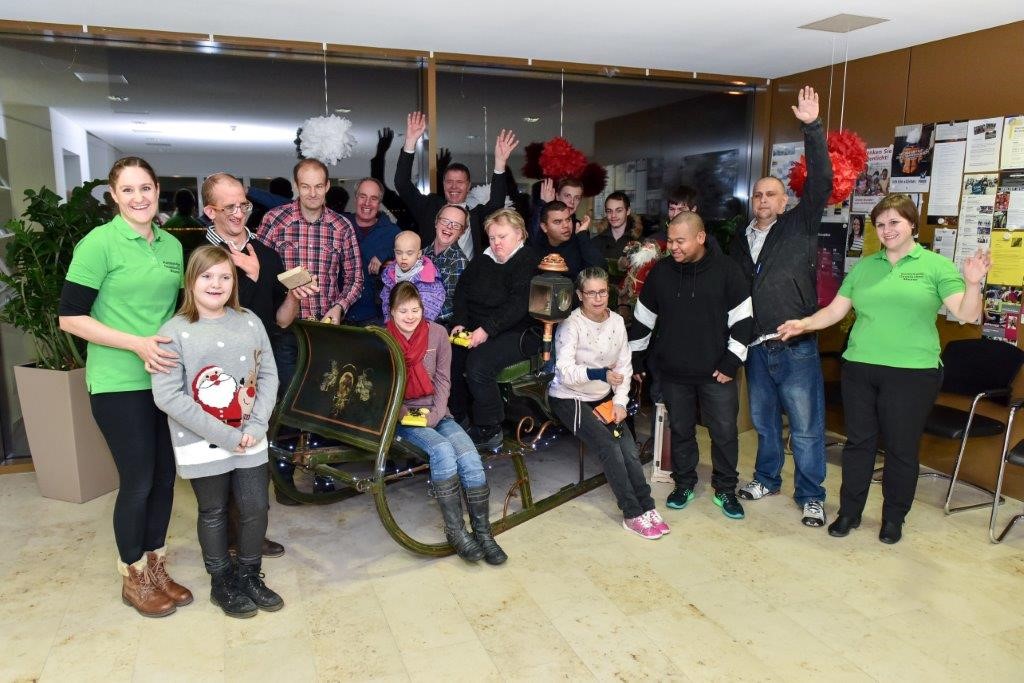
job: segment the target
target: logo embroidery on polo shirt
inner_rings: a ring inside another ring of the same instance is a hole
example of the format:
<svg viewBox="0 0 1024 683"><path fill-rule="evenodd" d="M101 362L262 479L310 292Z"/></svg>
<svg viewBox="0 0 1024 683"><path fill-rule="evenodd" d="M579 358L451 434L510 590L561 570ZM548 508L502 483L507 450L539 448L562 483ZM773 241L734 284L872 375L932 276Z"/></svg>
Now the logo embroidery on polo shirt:
<svg viewBox="0 0 1024 683"><path fill-rule="evenodd" d="M179 262L173 261L162 261L162 265L169 270L180 275L182 266Z"/></svg>
<svg viewBox="0 0 1024 683"><path fill-rule="evenodd" d="M924 278L926 274L919 272L899 272L899 278L904 281L918 281Z"/></svg>

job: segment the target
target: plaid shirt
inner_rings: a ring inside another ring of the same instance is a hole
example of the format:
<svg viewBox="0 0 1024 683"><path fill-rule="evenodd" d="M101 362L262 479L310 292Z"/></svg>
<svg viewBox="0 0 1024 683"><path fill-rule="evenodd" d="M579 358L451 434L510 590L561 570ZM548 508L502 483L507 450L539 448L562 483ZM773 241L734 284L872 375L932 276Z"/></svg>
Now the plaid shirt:
<svg viewBox="0 0 1024 683"><path fill-rule="evenodd" d="M445 288L446 296L442 309L436 320L440 322L448 322L454 314L454 294L456 283L469 262L463 251L455 244L446 249L440 254L435 253L433 243L424 250L424 256L429 258L433 263L440 279Z"/></svg>
<svg viewBox="0 0 1024 683"><path fill-rule="evenodd" d="M257 233L259 240L279 253L287 270L303 264L317 278L320 289L319 294L300 300L300 317L320 319L335 305L340 305L344 314L358 298L363 286L363 277L360 252L352 224L344 217L325 207L319 220L308 222L302 216L298 200L267 211Z"/></svg>

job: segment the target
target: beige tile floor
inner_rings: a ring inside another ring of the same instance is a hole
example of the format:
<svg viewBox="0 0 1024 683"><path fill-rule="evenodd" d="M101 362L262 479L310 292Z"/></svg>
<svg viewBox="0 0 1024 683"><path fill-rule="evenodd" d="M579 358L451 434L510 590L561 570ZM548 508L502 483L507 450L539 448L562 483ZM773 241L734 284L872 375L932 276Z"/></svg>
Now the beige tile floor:
<svg viewBox="0 0 1024 683"><path fill-rule="evenodd" d="M271 508L271 535L289 548L285 557L265 562L268 581L288 602L283 611L246 620L225 619L211 604L195 541L193 496L188 485L180 481L169 538L173 574L197 593L196 603L163 620L142 619L120 603L110 522L113 494L79 506L39 498L32 473L0 476L0 681L115 681L582 680L736 680L1024 681L1024 527L999 547L987 541L985 511L945 517L941 512L942 483L924 479L902 543L890 548L876 541L881 492L874 488L863 527L844 540L801 526L792 500L782 495L747 505L747 520L729 521L713 506L705 483L687 511L665 513L674 532L652 543L621 530L613 500L606 486L499 536L511 559L505 567L470 566L455 558L428 560L406 553L388 538L366 498L315 508ZM830 452L828 513L834 514L839 482L838 452ZM742 436L741 473L749 475L756 439L751 432ZM437 512L417 498L407 508L433 525ZM659 506L670 486L655 485Z"/></svg>

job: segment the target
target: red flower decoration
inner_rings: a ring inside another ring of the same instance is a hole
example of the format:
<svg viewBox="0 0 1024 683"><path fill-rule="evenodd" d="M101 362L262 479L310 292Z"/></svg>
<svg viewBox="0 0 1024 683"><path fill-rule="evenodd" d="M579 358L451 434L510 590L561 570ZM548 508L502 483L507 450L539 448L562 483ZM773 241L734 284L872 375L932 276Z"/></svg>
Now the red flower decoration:
<svg viewBox="0 0 1024 683"><path fill-rule="evenodd" d="M539 160L544 176L558 179L566 177L579 177L587 163L586 157L563 138L556 137L545 144Z"/></svg>
<svg viewBox="0 0 1024 683"><path fill-rule="evenodd" d="M852 193L857 178L864 169L867 162L867 154L865 142L853 131L835 131L828 134L829 155L833 169L832 191L828 200L828 204L837 204L848 198ZM802 197L807 175L806 156L802 156L790 171L789 184L798 197Z"/></svg>

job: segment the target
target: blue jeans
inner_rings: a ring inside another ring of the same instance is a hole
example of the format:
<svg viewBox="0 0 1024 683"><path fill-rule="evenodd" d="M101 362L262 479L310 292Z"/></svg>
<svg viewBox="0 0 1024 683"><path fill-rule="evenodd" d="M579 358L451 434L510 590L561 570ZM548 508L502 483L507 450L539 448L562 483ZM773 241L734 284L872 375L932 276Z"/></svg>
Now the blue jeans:
<svg viewBox="0 0 1024 683"><path fill-rule="evenodd" d="M395 431L397 435L427 453L432 481L438 482L447 480L458 473L464 488L480 487L487 484L479 453L468 435L458 423L450 417L445 417L433 428L398 425Z"/></svg>
<svg viewBox="0 0 1024 683"><path fill-rule="evenodd" d="M772 492L782 487L781 473L784 457L781 416L784 411L788 415L795 470L794 497L799 506L811 500L825 500L825 490L822 485L826 472L824 432L825 413L823 380L816 338L810 336L788 343L770 340L750 348L746 367L751 418L758 435L758 447L754 478Z"/></svg>

